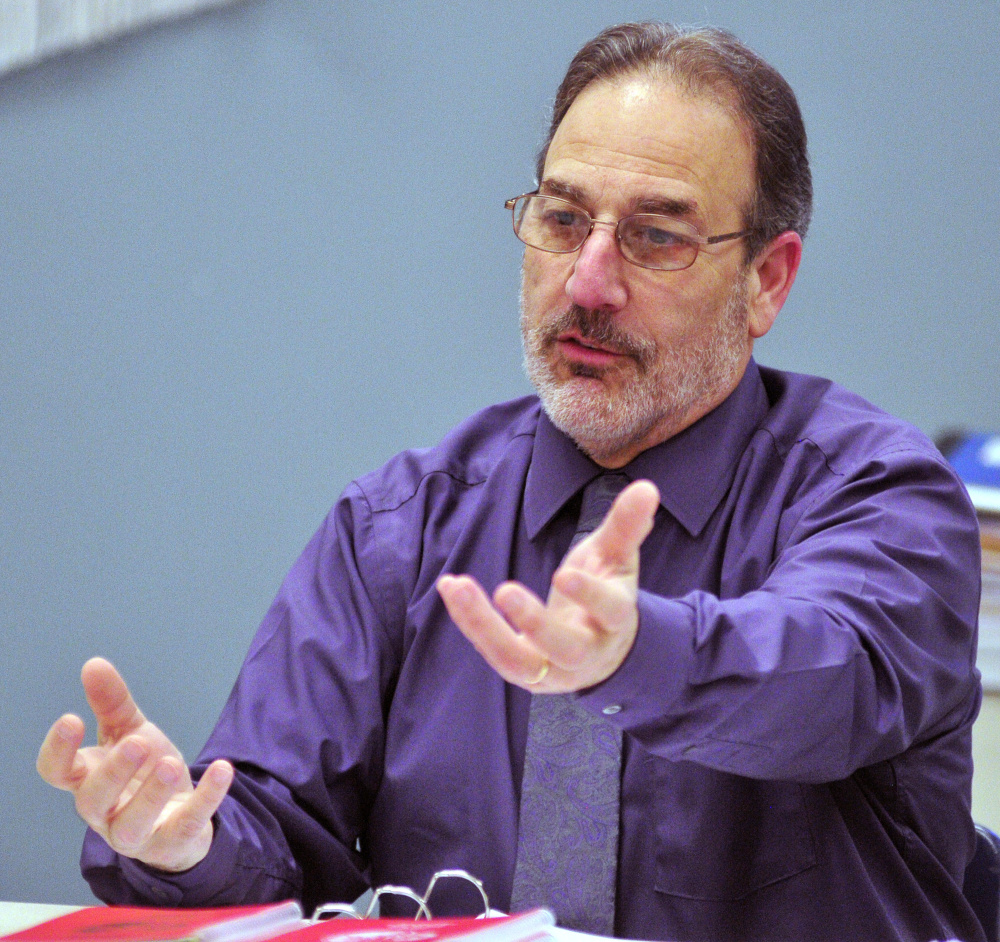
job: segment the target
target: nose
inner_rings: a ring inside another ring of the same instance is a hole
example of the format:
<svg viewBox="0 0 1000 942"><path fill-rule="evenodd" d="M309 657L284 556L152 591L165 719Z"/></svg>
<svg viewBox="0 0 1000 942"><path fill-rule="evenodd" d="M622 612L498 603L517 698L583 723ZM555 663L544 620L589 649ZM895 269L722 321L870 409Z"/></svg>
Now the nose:
<svg viewBox="0 0 1000 942"><path fill-rule="evenodd" d="M627 264L621 255L617 244L615 223L595 221L592 231L580 249L565 288L568 297L573 303L585 308L615 311L625 306L627 295L623 266Z"/></svg>

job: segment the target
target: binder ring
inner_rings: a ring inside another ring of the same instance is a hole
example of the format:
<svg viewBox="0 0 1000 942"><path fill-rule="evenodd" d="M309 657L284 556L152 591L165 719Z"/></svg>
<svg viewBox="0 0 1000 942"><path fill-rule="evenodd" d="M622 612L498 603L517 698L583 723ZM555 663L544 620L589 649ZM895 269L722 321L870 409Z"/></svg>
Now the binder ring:
<svg viewBox="0 0 1000 942"><path fill-rule="evenodd" d="M365 917L350 905L342 903L327 903L319 906L315 909L311 918L311 922L315 923L323 920L336 914L341 915L347 915L353 918L360 920Z"/></svg>
<svg viewBox="0 0 1000 942"><path fill-rule="evenodd" d="M438 879L455 878L462 879L474 885L480 894L483 904L483 912L475 918L481 919L490 917L490 904L482 881L463 869L447 869L437 871L433 874L423 895L419 896L411 888L403 886L385 885L375 889L365 912L361 913L351 905L340 903L328 903L317 906L309 922L316 923L338 915L345 915L357 919L367 919L372 917L381 895L397 895L406 897L417 904L418 910L414 920L424 918L429 920L433 918L428 903Z"/></svg>
<svg viewBox="0 0 1000 942"><path fill-rule="evenodd" d="M421 912L427 920L432 918L430 911L427 906L424 898L420 897L410 888L403 886L386 885L376 889L368 906L364 918L370 918L380 897L384 895L398 895L407 897L418 904L418 913L414 918L419 920Z"/></svg>
<svg viewBox="0 0 1000 942"><path fill-rule="evenodd" d="M477 878L463 869L446 869L435 872L432 876L423 897L426 905L438 880L442 878L456 878L463 879L473 884L481 895L483 903L483 912L476 918L487 918L490 911L490 904L483 883Z"/></svg>

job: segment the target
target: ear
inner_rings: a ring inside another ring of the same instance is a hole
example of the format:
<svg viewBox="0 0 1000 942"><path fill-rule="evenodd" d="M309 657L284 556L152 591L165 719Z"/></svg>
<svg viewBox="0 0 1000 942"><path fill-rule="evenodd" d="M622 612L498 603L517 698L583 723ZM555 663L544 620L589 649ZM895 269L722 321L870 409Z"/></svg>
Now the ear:
<svg viewBox="0 0 1000 942"><path fill-rule="evenodd" d="M772 240L750 264L750 290L748 299L749 331L753 340L762 337L769 331L786 299L795 279L802 253L802 240L798 233L787 230Z"/></svg>

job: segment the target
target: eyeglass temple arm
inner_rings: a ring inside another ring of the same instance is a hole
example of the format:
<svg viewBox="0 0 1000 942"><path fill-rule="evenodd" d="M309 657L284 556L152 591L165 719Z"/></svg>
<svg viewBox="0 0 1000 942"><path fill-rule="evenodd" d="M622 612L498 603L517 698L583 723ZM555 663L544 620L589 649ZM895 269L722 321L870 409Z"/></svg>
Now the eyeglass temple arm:
<svg viewBox="0 0 1000 942"><path fill-rule="evenodd" d="M715 244L721 242L747 236L753 233L754 229L747 229L736 232L705 238L702 244L709 245Z"/></svg>

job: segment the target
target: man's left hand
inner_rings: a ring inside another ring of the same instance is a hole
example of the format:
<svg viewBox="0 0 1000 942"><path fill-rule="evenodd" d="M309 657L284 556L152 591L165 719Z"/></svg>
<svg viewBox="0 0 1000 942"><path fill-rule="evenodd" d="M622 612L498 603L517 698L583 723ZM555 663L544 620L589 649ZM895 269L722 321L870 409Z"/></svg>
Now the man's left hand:
<svg viewBox="0 0 1000 942"><path fill-rule="evenodd" d="M618 669L632 647L638 627L637 602L640 546L652 528L660 494L650 481L637 481L621 492L598 529L570 550L553 576L546 602L518 582L502 583L490 598L474 579L466 575L443 575L436 585L454 622L486 660L507 681L539 694L581 690L603 681Z"/></svg>

